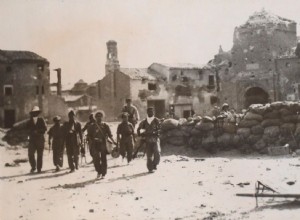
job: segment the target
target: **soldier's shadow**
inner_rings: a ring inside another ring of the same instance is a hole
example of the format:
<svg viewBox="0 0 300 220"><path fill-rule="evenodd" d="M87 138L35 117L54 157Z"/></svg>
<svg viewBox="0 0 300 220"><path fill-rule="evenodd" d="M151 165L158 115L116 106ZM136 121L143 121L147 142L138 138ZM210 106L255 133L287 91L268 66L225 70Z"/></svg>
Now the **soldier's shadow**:
<svg viewBox="0 0 300 220"><path fill-rule="evenodd" d="M55 189L59 188L68 189L81 188L94 183L99 180L97 179L90 179L92 180L88 180L83 182L73 183L61 185L56 186L48 188L49 189Z"/></svg>
<svg viewBox="0 0 300 220"><path fill-rule="evenodd" d="M40 175L46 173L52 173L53 171L53 169L49 169L51 170L46 170L41 172L40 174L36 172L34 173L28 173L15 175L9 176L4 176L0 177L0 180L11 179L19 177L23 177L30 176Z"/></svg>
<svg viewBox="0 0 300 220"><path fill-rule="evenodd" d="M26 179L26 181L29 181L43 179L54 178L63 176L69 174L68 170L67 172L60 173L56 172L56 173L52 175L40 176L35 177ZM66 170L68 169L63 169Z"/></svg>
<svg viewBox="0 0 300 220"><path fill-rule="evenodd" d="M144 172L142 173L135 174L128 176L124 176L116 178L108 179L107 182L109 183L121 180L129 180L134 179L139 177L148 176L146 175L150 175L152 174L148 172Z"/></svg>
<svg viewBox="0 0 300 220"><path fill-rule="evenodd" d="M297 200L291 201L284 201L279 203L267 205L259 206L256 208L255 207L255 211L262 211L266 209L276 209L280 210L289 209L300 209L300 201L296 199Z"/></svg>

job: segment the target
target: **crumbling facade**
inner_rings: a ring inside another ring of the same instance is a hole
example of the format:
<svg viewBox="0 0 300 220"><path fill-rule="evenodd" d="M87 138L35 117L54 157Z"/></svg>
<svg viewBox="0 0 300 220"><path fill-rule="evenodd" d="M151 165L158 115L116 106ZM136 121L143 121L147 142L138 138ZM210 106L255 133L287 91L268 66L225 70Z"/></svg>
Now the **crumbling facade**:
<svg viewBox="0 0 300 220"><path fill-rule="evenodd" d="M233 47L228 53L220 52L216 56L213 62L218 71L218 75L220 79L220 90L219 97L222 102L228 102L230 106L238 110L245 108L254 103L259 103L263 104L279 100L285 100L292 96L290 95L293 82L298 77L296 76L299 71L299 63L298 59L295 55L289 56L288 61L283 58L288 54L292 54L297 44L296 22L277 16L262 10L261 12L257 12L252 15L245 24L235 28L233 40Z"/></svg>
<svg viewBox="0 0 300 220"><path fill-rule="evenodd" d="M44 58L32 52L26 51L16 51L0 50L0 122L0 126L9 128L16 122L27 118L29 113L34 105L38 105L44 114L48 115L48 110L49 82L50 73L49 68L49 62Z"/></svg>
<svg viewBox="0 0 300 220"><path fill-rule="evenodd" d="M107 120L116 120L120 114L121 110L125 103L126 98L130 98L133 100L133 104L138 107L141 118L146 116L146 109L149 104L146 100L159 100L163 102L160 112L161 118L164 114L165 108L165 96L159 93L160 89L159 80L150 73L147 68L120 68L117 53L117 43L114 41L110 41L106 43L108 50L106 68L106 75L98 83L98 108L99 108L105 111Z"/></svg>
<svg viewBox="0 0 300 220"><path fill-rule="evenodd" d="M206 66L199 66L191 64L173 64L175 65L154 63L147 68L121 68L117 56L117 43L114 41L109 41L107 44L108 55L107 53L106 74L103 79L98 82L98 92L99 98L98 107L104 110L109 120L116 119L119 115L126 98L131 98L134 105L138 107L141 117L146 117L146 107L154 106L157 118L163 118L170 114L176 117L190 117L195 113L202 114L207 112L218 102L216 92L217 85L214 72Z"/></svg>
<svg viewBox="0 0 300 220"><path fill-rule="evenodd" d="M216 82L215 73L209 69L207 65L203 66L196 65L192 64L165 64L153 63L149 68L149 70L155 72L159 75L162 75L164 78L163 83L164 87L167 92L166 101L167 99L169 113L174 115L176 117L180 117L187 118L193 115L194 113L199 114L207 114L212 108L218 102L216 94L217 85Z"/></svg>

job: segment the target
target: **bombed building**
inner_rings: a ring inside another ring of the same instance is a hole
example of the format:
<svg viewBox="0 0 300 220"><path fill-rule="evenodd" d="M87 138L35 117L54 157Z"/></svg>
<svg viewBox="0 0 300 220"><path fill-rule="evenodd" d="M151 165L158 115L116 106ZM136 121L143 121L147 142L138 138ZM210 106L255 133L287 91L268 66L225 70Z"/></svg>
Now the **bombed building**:
<svg viewBox="0 0 300 220"><path fill-rule="evenodd" d="M66 107L63 100L57 95L52 95L50 92L50 73L48 60L30 51L18 51L0 50L0 127L10 128L16 122L23 120L29 117L29 113L34 105L39 106L45 117L51 117L57 114L64 114L66 110Z"/></svg>
<svg viewBox="0 0 300 220"><path fill-rule="evenodd" d="M202 66L191 64L168 64L154 63L147 68L121 68L119 63L117 49L117 42L110 40L107 44L107 54L106 73L103 79L99 80L98 91L99 98L98 107L105 111L108 119L114 119L119 115L126 98L131 98L134 105L138 107L141 117L146 117L146 108L152 105L155 109L157 117L162 118L171 113L176 117L188 117L195 113L204 113L210 110L212 106L217 103L216 88L218 87L216 81L215 74L207 65Z"/></svg>
<svg viewBox="0 0 300 220"><path fill-rule="evenodd" d="M218 69L216 73L220 79L221 84L220 88L219 99L223 102L227 102L233 107L239 110L245 108L254 103L266 103L281 100L296 100L299 98L298 91L300 61L295 52L297 44L297 37L296 22L272 14L263 10L253 14L244 25L234 28L233 45L231 51L227 52L220 51L215 57L212 64Z"/></svg>
<svg viewBox="0 0 300 220"><path fill-rule="evenodd" d="M41 110L46 110L48 107L49 84L50 71L49 70L49 64L48 60L32 52L26 51L16 51L0 50L0 101L0 127L11 127L16 122L28 117L28 113L34 105L39 106Z"/></svg>

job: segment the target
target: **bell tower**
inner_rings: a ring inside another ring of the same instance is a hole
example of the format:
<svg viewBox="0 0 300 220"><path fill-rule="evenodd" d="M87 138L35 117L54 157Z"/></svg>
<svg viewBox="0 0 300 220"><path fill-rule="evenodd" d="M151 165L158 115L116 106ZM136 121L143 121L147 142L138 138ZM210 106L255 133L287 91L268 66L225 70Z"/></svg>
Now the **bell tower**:
<svg viewBox="0 0 300 220"><path fill-rule="evenodd" d="M106 43L107 47L107 59L105 67L105 74L113 73L119 70L120 70L119 60L118 59L117 42L112 40L111 40Z"/></svg>

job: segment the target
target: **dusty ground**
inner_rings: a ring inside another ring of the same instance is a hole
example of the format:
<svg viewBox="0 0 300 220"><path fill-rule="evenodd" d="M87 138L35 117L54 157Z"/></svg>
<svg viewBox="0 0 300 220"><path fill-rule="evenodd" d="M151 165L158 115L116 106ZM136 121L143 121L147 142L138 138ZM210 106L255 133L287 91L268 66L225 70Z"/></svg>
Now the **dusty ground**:
<svg viewBox="0 0 300 220"><path fill-rule="evenodd" d="M8 220L13 219L43 220L52 219L72 219L76 220L107 219L227 219L300 219L300 201L292 199L271 199L267 198L259 199L257 208L254 198L236 197L236 193L254 193L254 185L257 180L264 182L281 192L288 193L300 193L300 162L299 157L263 157L259 155L241 156L235 151L221 153L212 157L200 151L196 157L188 156L195 152L188 151L187 156L182 156L184 149L176 148L167 151L163 150L163 156L158 170L152 174L147 173L145 158L136 159L129 167L119 159L110 158L108 162L109 167L106 179L95 181L96 173L92 165L83 163L79 170L72 174L68 174L66 155L64 162L64 169L56 173L52 164L52 155L46 150L44 154L43 174L28 174L30 167L28 162L15 167L5 167L4 163L12 163L14 159L28 158L26 149L16 149L0 146L0 195L1 199L0 208L0 219ZM289 186L287 182L294 182ZM87 161L91 160L88 154Z"/></svg>

